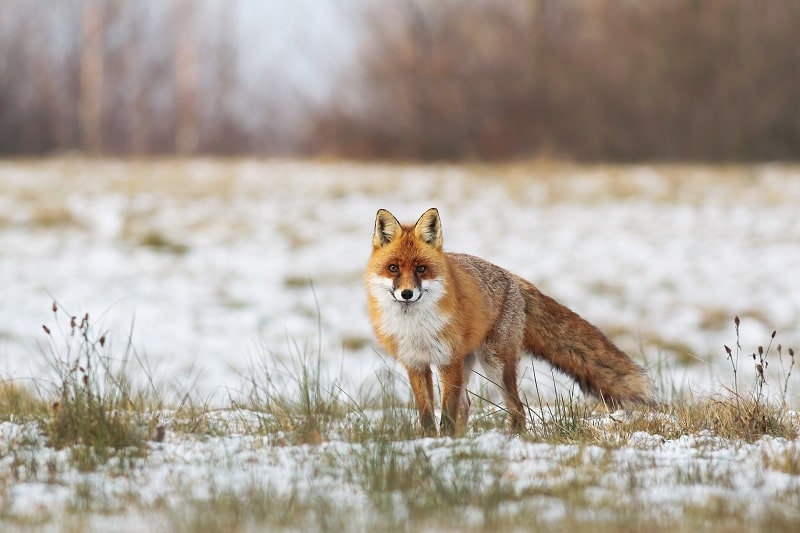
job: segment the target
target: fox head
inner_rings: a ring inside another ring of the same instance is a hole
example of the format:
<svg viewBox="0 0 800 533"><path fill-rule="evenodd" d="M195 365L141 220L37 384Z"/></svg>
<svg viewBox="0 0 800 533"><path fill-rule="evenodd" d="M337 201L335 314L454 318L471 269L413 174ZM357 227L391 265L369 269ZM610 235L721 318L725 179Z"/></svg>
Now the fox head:
<svg viewBox="0 0 800 533"><path fill-rule="evenodd" d="M367 285L371 295L382 303L408 305L427 299L434 301L441 295L444 276L441 223L437 209L431 208L418 219L414 226L402 225L389 211L382 209L377 212L373 237L373 250L367 270Z"/></svg>

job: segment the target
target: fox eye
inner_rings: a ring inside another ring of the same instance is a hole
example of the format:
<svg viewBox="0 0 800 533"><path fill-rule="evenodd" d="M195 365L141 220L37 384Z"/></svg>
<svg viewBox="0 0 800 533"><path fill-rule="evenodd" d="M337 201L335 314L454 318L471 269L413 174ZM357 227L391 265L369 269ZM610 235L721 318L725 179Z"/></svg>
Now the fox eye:
<svg viewBox="0 0 800 533"><path fill-rule="evenodd" d="M396 273L399 271L399 268L397 264L391 264L387 266L389 272Z"/></svg>
<svg viewBox="0 0 800 533"><path fill-rule="evenodd" d="M415 270L416 270L416 273L420 274L426 271L426 266L422 265L418 265Z"/></svg>

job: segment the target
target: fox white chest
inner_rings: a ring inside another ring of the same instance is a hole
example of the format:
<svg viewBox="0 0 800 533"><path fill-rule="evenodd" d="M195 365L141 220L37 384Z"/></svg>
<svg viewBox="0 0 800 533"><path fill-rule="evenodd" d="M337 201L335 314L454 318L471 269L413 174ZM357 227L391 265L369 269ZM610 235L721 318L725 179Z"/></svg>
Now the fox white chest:
<svg viewBox="0 0 800 533"><path fill-rule="evenodd" d="M441 311L437 303L441 295L438 290L439 284L435 283L423 289L422 297L414 303L404 303L396 300L386 286L387 280L391 285L391 280L375 276L370 285L370 291L380 310L380 316L374 325L381 334L391 338L396 346L396 353L392 354L397 360L409 368L420 368L432 365L439 366L447 364L451 358L451 347L443 336L443 330L447 326L450 317Z"/></svg>

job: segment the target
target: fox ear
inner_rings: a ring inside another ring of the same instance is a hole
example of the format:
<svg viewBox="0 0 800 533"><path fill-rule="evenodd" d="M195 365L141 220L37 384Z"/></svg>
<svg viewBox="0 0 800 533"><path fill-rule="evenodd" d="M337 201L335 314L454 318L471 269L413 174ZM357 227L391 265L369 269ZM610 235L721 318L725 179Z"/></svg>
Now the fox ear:
<svg viewBox="0 0 800 533"><path fill-rule="evenodd" d="M440 217L437 208L431 208L426 211L418 220L415 225L415 236L420 240L438 249L442 248L443 242Z"/></svg>
<svg viewBox="0 0 800 533"><path fill-rule="evenodd" d="M388 211L384 209L380 209L377 213L375 223L373 239L373 248L379 248L388 244L398 236L402 231L401 226L397 219Z"/></svg>

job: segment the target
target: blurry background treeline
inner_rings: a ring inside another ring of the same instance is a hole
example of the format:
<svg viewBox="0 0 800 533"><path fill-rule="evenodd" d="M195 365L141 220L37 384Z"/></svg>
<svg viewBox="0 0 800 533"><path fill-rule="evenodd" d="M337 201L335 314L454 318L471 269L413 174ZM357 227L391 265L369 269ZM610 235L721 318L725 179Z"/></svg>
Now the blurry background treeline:
<svg viewBox="0 0 800 533"><path fill-rule="evenodd" d="M0 153L33 155L64 151L117 155L200 154L317 155L365 158L443 160L522 158L543 155L588 161L687 160L714 161L797 160L800 154L800 0L409 0L394 2L355 0L0 0Z"/></svg>

